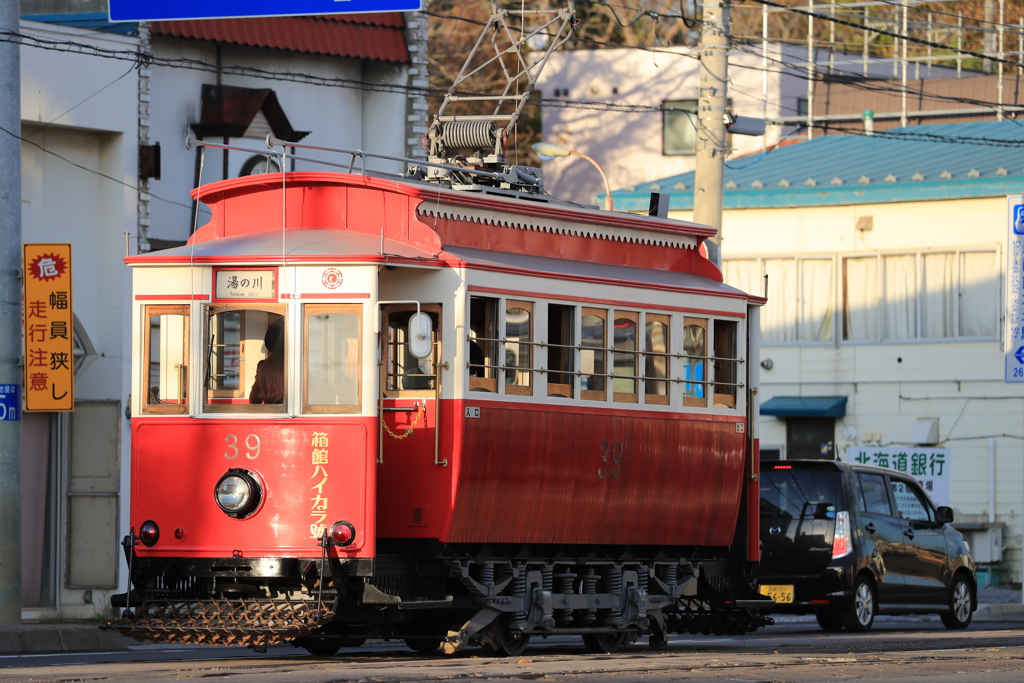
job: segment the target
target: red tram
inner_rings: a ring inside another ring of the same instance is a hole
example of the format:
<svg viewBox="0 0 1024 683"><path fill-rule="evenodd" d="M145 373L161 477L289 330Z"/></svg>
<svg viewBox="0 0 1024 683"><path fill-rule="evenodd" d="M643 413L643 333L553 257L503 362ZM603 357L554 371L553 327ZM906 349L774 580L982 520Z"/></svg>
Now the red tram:
<svg viewBox="0 0 1024 683"><path fill-rule="evenodd" d="M608 652L645 634L656 649L671 631L741 633L766 623L755 585L758 555L756 403L759 298L728 286L700 248L713 229L662 217L601 211L555 200L541 193L537 169L503 166L479 149L454 166L435 148L432 161L399 178L323 171L270 174L217 182L194 192L213 214L184 247L126 258L134 273L131 534L124 540L131 590L113 601L124 613L108 625L136 638L168 642L266 644L289 641L322 655L369 638L402 639L417 652L479 644L506 655L520 653L532 636L582 634L588 650ZM491 126L483 135L498 151L504 137Z"/></svg>

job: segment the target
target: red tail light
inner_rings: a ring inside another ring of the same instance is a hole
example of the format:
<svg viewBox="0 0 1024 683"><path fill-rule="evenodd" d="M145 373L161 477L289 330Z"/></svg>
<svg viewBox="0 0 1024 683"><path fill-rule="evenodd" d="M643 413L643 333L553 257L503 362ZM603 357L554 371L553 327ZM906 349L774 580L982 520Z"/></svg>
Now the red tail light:
<svg viewBox="0 0 1024 683"><path fill-rule="evenodd" d="M850 526L849 512L845 511L839 511L836 516L836 522L832 553L832 558L837 559L849 555L852 551L852 536Z"/></svg>
<svg viewBox="0 0 1024 683"><path fill-rule="evenodd" d="M148 520L141 525L139 532L139 537L142 543L148 547L155 545L159 538L160 533L158 525L154 521Z"/></svg>
<svg viewBox="0 0 1024 683"><path fill-rule="evenodd" d="M334 543L340 546L346 546L351 544L355 539L356 534L354 526L350 523L346 521L340 521L333 526L331 530L331 538Z"/></svg>

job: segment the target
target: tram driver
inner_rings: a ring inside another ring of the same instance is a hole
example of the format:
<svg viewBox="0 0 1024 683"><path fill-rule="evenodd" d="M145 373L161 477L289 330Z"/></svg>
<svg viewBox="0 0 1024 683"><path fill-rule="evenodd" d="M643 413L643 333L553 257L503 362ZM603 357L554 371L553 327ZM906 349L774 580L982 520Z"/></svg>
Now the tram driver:
<svg viewBox="0 0 1024 683"><path fill-rule="evenodd" d="M284 340L283 317L278 316L276 320L269 325L263 341L269 355L263 360L259 361L256 369L255 378L249 397L249 404L278 404L283 403L284 395Z"/></svg>

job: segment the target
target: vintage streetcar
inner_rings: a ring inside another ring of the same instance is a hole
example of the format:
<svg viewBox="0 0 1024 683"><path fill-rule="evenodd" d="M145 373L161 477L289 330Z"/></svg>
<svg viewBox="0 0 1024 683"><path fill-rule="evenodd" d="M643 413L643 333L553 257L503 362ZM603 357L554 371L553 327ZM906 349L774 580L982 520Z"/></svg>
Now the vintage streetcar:
<svg viewBox="0 0 1024 683"><path fill-rule="evenodd" d="M456 121L442 110L432 125L430 162L411 162L402 175L309 171L260 175L206 184L193 193L213 214L185 246L126 258L133 271L133 366L130 528L124 546L131 582L108 626L143 641L252 645L292 642L322 656L370 638L401 639L417 652L452 652L471 644L514 656L534 637L577 633L592 652L610 652L644 635L658 649L670 632L743 633L766 623L756 585L759 548L756 396L760 297L729 287L701 247L715 230L663 216L634 215L563 202L543 193L539 170L505 164L503 130L490 121ZM373 156L352 151L353 170ZM303 147L271 139L299 154Z"/></svg>

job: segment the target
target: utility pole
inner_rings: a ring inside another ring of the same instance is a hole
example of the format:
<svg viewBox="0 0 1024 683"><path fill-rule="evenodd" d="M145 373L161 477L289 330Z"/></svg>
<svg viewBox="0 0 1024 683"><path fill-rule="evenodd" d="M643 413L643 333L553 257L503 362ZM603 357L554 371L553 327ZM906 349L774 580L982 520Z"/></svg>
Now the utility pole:
<svg viewBox="0 0 1024 683"><path fill-rule="evenodd" d="M20 71L20 44L12 41L0 42L0 124L7 132L0 131L0 266L0 384L22 387L21 357L21 284L19 279L22 256L21 218ZM0 626L19 625L21 620L21 421L13 419L4 405L5 413L0 422ZM0 2L0 31L16 34L20 32L19 2ZM17 413L20 417L21 406L17 405Z"/></svg>
<svg viewBox="0 0 1024 683"><path fill-rule="evenodd" d="M718 229L719 235L707 241L710 259L717 264L721 264L721 241L723 198L724 162L726 151L727 70L729 45L729 0L704 0L701 36L698 50L701 64L699 88L694 199L694 221Z"/></svg>

